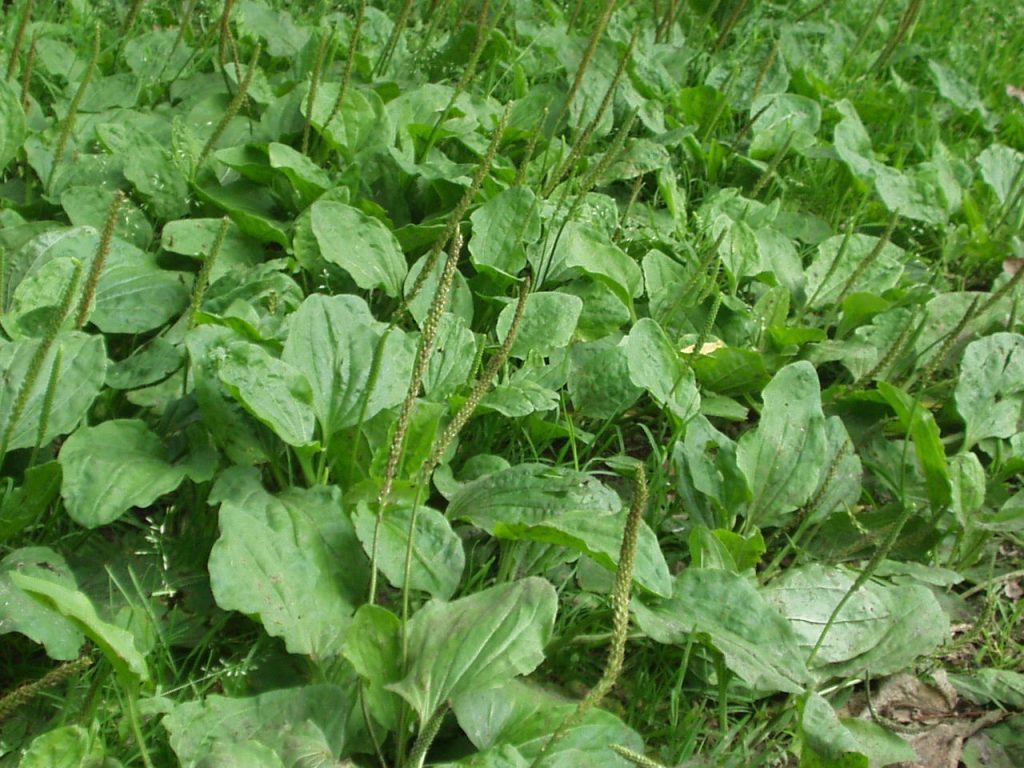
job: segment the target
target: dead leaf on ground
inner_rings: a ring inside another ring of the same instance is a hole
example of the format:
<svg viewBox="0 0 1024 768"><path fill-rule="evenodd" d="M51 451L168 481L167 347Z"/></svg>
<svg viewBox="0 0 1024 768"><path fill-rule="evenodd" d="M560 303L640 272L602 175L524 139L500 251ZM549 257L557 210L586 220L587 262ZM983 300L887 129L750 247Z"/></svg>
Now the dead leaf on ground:
<svg viewBox="0 0 1024 768"><path fill-rule="evenodd" d="M1004 719L1007 713L995 711L989 712L961 707L955 690L941 669L933 673L933 683L929 684L909 674L899 674L887 679L864 707L859 716L865 719L874 720L900 734L918 753L918 762L896 764L900 768L957 768L962 756L965 740L979 731Z"/></svg>

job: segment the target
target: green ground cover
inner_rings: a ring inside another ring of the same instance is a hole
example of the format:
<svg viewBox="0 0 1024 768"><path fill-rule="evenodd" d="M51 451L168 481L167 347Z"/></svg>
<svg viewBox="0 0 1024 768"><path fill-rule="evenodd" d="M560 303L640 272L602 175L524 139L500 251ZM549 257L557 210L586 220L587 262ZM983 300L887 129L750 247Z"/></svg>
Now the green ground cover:
<svg viewBox="0 0 1024 768"><path fill-rule="evenodd" d="M757 0L496 0L16 2L6 5L0 56L0 612L0 766L475 766L482 768L659 765L870 767L900 763L1005 768L1023 765L1024 342L1020 286L1024 261L1024 7L988 0L774 3Z"/></svg>

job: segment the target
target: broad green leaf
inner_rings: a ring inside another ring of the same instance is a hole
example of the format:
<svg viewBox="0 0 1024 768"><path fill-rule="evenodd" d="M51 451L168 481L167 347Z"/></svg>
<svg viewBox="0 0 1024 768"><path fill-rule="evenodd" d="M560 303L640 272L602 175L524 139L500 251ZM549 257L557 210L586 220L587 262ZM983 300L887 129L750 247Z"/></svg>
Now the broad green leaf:
<svg viewBox="0 0 1024 768"><path fill-rule="evenodd" d="M468 383L477 359L477 338L460 317L451 313L445 313L441 318L423 382L423 393L426 398L439 401L448 398L460 387ZM403 387L409 378L407 377L401 380Z"/></svg>
<svg viewBox="0 0 1024 768"><path fill-rule="evenodd" d="M848 100L843 100L834 105L843 117L834 129L834 149L854 176L873 185L883 203L891 212L933 225L943 225L951 213L959 207L959 187L951 176L941 155L936 155L936 159L911 168L897 169L876 160L872 151L871 140L854 107Z"/></svg>
<svg viewBox="0 0 1024 768"><path fill-rule="evenodd" d="M854 584L857 575L841 568L813 564L788 569L763 590L764 598L788 619L807 653L815 646L833 611ZM815 666L819 667L856 658L878 645L890 629L892 622L883 593L886 587L869 581L849 598L826 635L815 657Z"/></svg>
<svg viewBox="0 0 1024 768"><path fill-rule="evenodd" d="M105 384L114 389L128 390L146 386L163 380L181 368L185 360L184 350L163 338L158 336L126 358L109 365L106 372Z"/></svg>
<svg viewBox="0 0 1024 768"><path fill-rule="evenodd" d="M653 319L643 318L634 325L626 341L626 349L630 378L633 384L644 388L678 418L685 422L697 414L700 404L700 396L697 389L693 370L685 363L664 332Z"/></svg>
<svg viewBox="0 0 1024 768"><path fill-rule="evenodd" d="M898 735L874 721L855 717L841 717L840 721L844 728L856 739L860 753L868 757L870 768L877 766L887 766L900 763L910 763L919 758L916 751L910 744Z"/></svg>
<svg viewBox="0 0 1024 768"><path fill-rule="evenodd" d="M98 230L102 230L114 199L114 191L85 186L70 186L61 193L60 202L73 226L90 226ZM141 210L128 199L122 201L117 223L114 232L115 236L143 250L148 248L153 238L153 228Z"/></svg>
<svg viewBox="0 0 1024 768"><path fill-rule="evenodd" d="M169 149L154 138L128 122L103 123L96 128L97 137L109 152L132 159L124 167L125 176L159 219L168 220L178 218L187 212L189 192L188 183L183 173L175 163Z"/></svg>
<svg viewBox="0 0 1024 768"><path fill-rule="evenodd" d="M645 287L651 317L663 327L677 333L682 330L695 332L697 328L692 326L686 312L691 308L690 296L684 295L683 290L689 283L690 273L681 263L657 250L651 250L644 257L642 262Z"/></svg>
<svg viewBox="0 0 1024 768"><path fill-rule="evenodd" d="M381 97L371 88L348 87L340 109L335 114L333 110L341 86L339 82L323 81L317 90L312 117L312 123L331 147L350 160L384 151L395 143L395 126ZM301 108L305 116L308 99L303 99Z"/></svg>
<svg viewBox="0 0 1024 768"><path fill-rule="evenodd" d="M264 463L270 460L267 449L263 444L257 423L236 400L231 397L219 380L217 370L218 360L224 356L223 348L238 338L236 332L222 326L202 325L190 330L185 340L190 359L189 378L194 383L196 400L199 406L204 424L216 443L233 463L243 466L253 464Z"/></svg>
<svg viewBox="0 0 1024 768"><path fill-rule="evenodd" d="M310 207L310 223L322 255L327 261L344 269L360 288L368 290L380 288L389 296L396 297L400 295L408 268L400 246L393 233L379 220L343 203L319 200Z"/></svg>
<svg viewBox="0 0 1024 768"><path fill-rule="evenodd" d="M569 344L583 308L583 301L576 296L559 292L538 292L529 294L519 330L510 352L510 356L524 360L532 351L544 357ZM509 302L500 314L495 327L498 337L503 339L507 336L515 314L516 302Z"/></svg>
<svg viewBox="0 0 1024 768"><path fill-rule="evenodd" d="M18 765L22 768L57 768L65 766L106 766L104 744L97 734L79 725L69 725L55 728L34 738Z"/></svg>
<svg viewBox="0 0 1024 768"><path fill-rule="evenodd" d="M428 256L424 255L413 264L406 278L403 289L408 302L409 310L418 325L422 327L439 286L446 258L438 258L430 274L426 277L420 291L414 296L410 294L426 264ZM448 311L458 316L466 323L467 327L471 327L474 313L474 295L465 277L457 270L452 289Z"/></svg>
<svg viewBox="0 0 1024 768"><path fill-rule="evenodd" d="M237 18L236 22L246 37L258 37L265 45L268 54L275 58L291 58L297 56L310 38L311 30L308 26L296 24L294 17L288 10L279 10L260 0L241 0L236 9Z"/></svg>
<svg viewBox="0 0 1024 768"><path fill-rule="evenodd" d="M448 510L449 517L467 520L498 538L531 541L561 546L586 554L608 570L614 571L617 567L627 512L616 495L593 478L581 473L551 470L541 465L526 464L494 473L462 486L451 500ZM654 593L663 596L671 595L671 578L656 536L646 523L641 521L634 573L635 582Z"/></svg>
<svg viewBox="0 0 1024 768"><path fill-rule="evenodd" d="M632 606L639 629L658 643L685 644L691 634L721 652L729 669L757 691L801 692L812 679L804 663L804 657L790 624L771 606L748 578L727 571L690 567L676 577L672 599L646 604L634 598Z"/></svg>
<svg viewBox="0 0 1024 768"><path fill-rule="evenodd" d="M800 768L869 768L869 758L861 752L861 748L855 737L842 724L832 707L820 694L811 692L803 702L800 726L803 743L800 758Z"/></svg>
<svg viewBox="0 0 1024 768"><path fill-rule="evenodd" d="M976 112L982 120L987 120L989 113L975 85L961 77L953 68L944 65L931 58L928 62L928 67L937 88L940 96L950 102L960 110L966 113Z"/></svg>
<svg viewBox="0 0 1024 768"><path fill-rule="evenodd" d="M754 350L726 346L715 349L707 354L697 353L690 356L688 361L694 371L702 390L725 395L738 395L760 392L770 379L764 355Z"/></svg>
<svg viewBox="0 0 1024 768"><path fill-rule="evenodd" d="M531 764L514 746L502 744L491 749L480 752L476 752L455 762L438 763L436 768L530 768Z"/></svg>
<svg viewBox="0 0 1024 768"><path fill-rule="evenodd" d="M160 327L178 315L187 306L189 294L181 274L160 267L156 254L145 253L129 243L114 238L97 287L94 304L89 315L89 321L105 333L141 333ZM85 267L91 264L99 241L99 234L88 227L87 248L78 250L78 255ZM63 270L59 288L52 295L55 299L63 293L64 286L71 273L71 262L63 259L59 265ZM83 281L79 290L85 290Z"/></svg>
<svg viewBox="0 0 1024 768"><path fill-rule="evenodd" d="M213 694L202 700L177 704L161 721L169 736L170 744L183 768L214 767L211 757L234 745L257 742L268 748L288 766L304 765L304 760L313 760L313 765L332 765L342 756L368 747L355 685L318 684L275 690L250 697L232 698Z"/></svg>
<svg viewBox="0 0 1024 768"><path fill-rule="evenodd" d="M525 244L537 242L541 234L541 226L536 195L529 187L517 186L505 190L490 199L474 211L470 218L474 230L467 246L474 266L490 268L506 276L516 276L526 264Z"/></svg>
<svg viewBox="0 0 1024 768"><path fill-rule="evenodd" d="M409 663L406 676L389 687L403 697L419 715L421 723L425 723L446 700L499 686L517 676L531 673L544 659L543 650L550 638L557 608L557 595L550 583L538 576L488 588L450 603L432 600L416 612L408 624Z"/></svg>
<svg viewBox="0 0 1024 768"><path fill-rule="evenodd" d="M1024 154L1007 146L998 143L987 147L978 155L977 162L983 179L992 189L1001 205L1005 205L1014 193L1019 183L1019 175L1024 167Z"/></svg>
<svg viewBox="0 0 1024 768"><path fill-rule="evenodd" d="M986 477L984 467L975 452L968 451L959 453L949 458L948 464L951 487L951 507L960 525L964 528L969 529L984 505L986 493Z"/></svg>
<svg viewBox="0 0 1024 768"><path fill-rule="evenodd" d="M396 728L401 714L402 702L397 693L387 690L385 686L402 678L401 619L381 606L364 604L357 610L350 627L342 653L351 664L362 681L370 712L385 727L392 730Z"/></svg>
<svg viewBox="0 0 1024 768"><path fill-rule="evenodd" d="M747 525L779 525L786 515L808 501L818 485L818 477L826 458L827 440L817 373L809 363L803 361L783 367L763 390L763 411L757 428L744 434L738 442L736 454L738 466L745 476L752 493L747 512Z"/></svg>
<svg viewBox="0 0 1024 768"><path fill-rule="evenodd" d="M351 522L342 510L340 491L335 487L290 488L276 497L266 492L253 470L234 468L221 475L210 494L210 503L219 503L220 535L210 554L209 567L212 590L218 604L226 610L237 610L257 618L270 635L283 638L289 651L325 659L341 652L355 606L365 599L368 579L367 563Z"/></svg>
<svg viewBox="0 0 1024 768"><path fill-rule="evenodd" d="M818 245L816 255L807 270L806 289L810 308L817 309L834 306L845 288L848 293L855 291L880 294L896 285L903 273L905 256L903 250L890 242L886 243L875 253L880 244L879 238L860 234L853 234L848 237L842 236L831 237ZM856 275L854 282L847 288L848 283Z"/></svg>
<svg viewBox="0 0 1024 768"><path fill-rule="evenodd" d="M558 407L560 402L557 392L530 380L524 380L499 384L486 394L481 402L481 409L492 410L510 418L516 418L526 416L536 412L550 411Z"/></svg>
<svg viewBox="0 0 1024 768"><path fill-rule="evenodd" d="M628 408L639 398L644 391L632 383L629 374L628 354L624 344L616 343L611 336L594 342L573 344L570 349L571 363L568 387L574 408L581 415L597 419L610 419Z"/></svg>
<svg viewBox="0 0 1024 768"><path fill-rule="evenodd" d="M192 48L180 38L176 30L172 28L157 29L134 32L124 44L123 60L136 76L142 80L159 80L165 82L176 78L181 75L195 54Z"/></svg>
<svg viewBox="0 0 1024 768"><path fill-rule="evenodd" d="M504 745L512 745L528 760L536 758L545 746L553 729L575 711L577 704L527 681L513 680L501 687L464 695L453 700L453 709L460 726L474 745L483 752ZM545 768L572 768L585 765L612 768L625 768L632 764L609 748L613 744L624 746L636 752L643 752L643 739L613 714L601 709L590 709L581 721L571 726L560 740L555 743L540 764Z"/></svg>
<svg viewBox="0 0 1024 768"><path fill-rule="evenodd" d="M287 177L300 196L300 200L307 205L333 185L328 174L305 155L287 145L272 141L267 147L268 160L271 168L277 169Z"/></svg>
<svg viewBox="0 0 1024 768"><path fill-rule="evenodd" d="M0 172L4 172L21 148L26 136L26 120L19 96L13 87L6 80L0 84Z"/></svg>
<svg viewBox="0 0 1024 768"><path fill-rule="evenodd" d="M42 576L36 576L21 572L10 572L10 578L14 585L68 619L78 630L89 638L103 653L124 683L130 680L148 681L149 675L144 656L137 648L134 636L126 630L100 618L90 598L84 593L73 587Z"/></svg>
<svg viewBox="0 0 1024 768"><path fill-rule="evenodd" d="M77 588L75 578L64 558L56 552L46 547L25 547L12 552L0 561L0 635L17 632L44 646L48 657L58 660L72 660L78 656L85 636L69 619L41 604L12 583L11 574L23 574L57 582L72 590Z"/></svg>
<svg viewBox="0 0 1024 768"><path fill-rule="evenodd" d="M983 439L992 437L1009 438L1024 429L1024 336L1010 333L996 333L971 343L965 350L954 397L958 410L966 425L963 450L967 450Z"/></svg>
<svg viewBox="0 0 1024 768"><path fill-rule="evenodd" d="M949 619L928 587L918 584L901 584L875 588L872 593L884 602L884 609L889 618L886 633L878 643L864 653L847 661L835 663L820 670L830 676L841 677L858 674L867 668L879 676L894 674L913 665L922 657L932 653L949 639Z"/></svg>
<svg viewBox="0 0 1024 768"><path fill-rule="evenodd" d="M188 467L172 465L167 458L167 449L156 435L149 431L144 422L131 419L105 421L95 426L83 426L68 438L61 450L59 459L63 472L62 493L69 516L80 525L91 529L111 523L132 507L147 507L161 496L175 490L189 474Z"/></svg>
<svg viewBox="0 0 1024 768"><path fill-rule="evenodd" d="M617 246L611 243L596 229L573 222L568 222L561 233L551 267L551 278L556 281L566 279L581 272L605 283L626 306L631 307L633 298L642 293L643 279L641 269L632 258Z"/></svg>
<svg viewBox="0 0 1024 768"><path fill-rule="evenodd" d="M443 514L429 507L421 506L417 512L411 556L410 588L426 592L435 598L450 599L459 586L465 562L462 542ZM387 508L380 525L377 554L377 566L394 588L402 588L405 582L405 564L413 511L411 506L400 505ZM365 552L372 553L377 516L365 505L360 505L352 517L356 532Z"/></svg>
<svg viewBox="0 0 1024 768"><path fill-rule="evenodd" d="M759 530L747 538L727 529L711 529L698 524L691 530L688 540L692 566L707 569L716 568L728 570L738 573L754 569L765 552L765 542Z"/></svg>
<svg viewBox="0 0 1024 768"><path fill-rule="evenodd" d="M983 668L963 673L950 673L949 679L960 693L976 703L1024 710L1024 673L1007 669Z"/></svg>
<svg viewBox="0 0 1024 768"><path fill-rule="evenodd" d="M216 360L218 377L235 399L286 443L293 446L303 446L312 443L315 418L312 391L309 383L302 373L284 361L273 357L258 345L239 341L228 343L223 349L223 356Z"/></svg>
<svg viewBox="0 0 1024 768"><path fill-rule="evenodd" d="M826 421L827 453L818 478L818 485L812 496L813 505L807 512L814 520L823 520L835 510L852 510L860 499L862 483L863 467L843 422L838 416L829 416Z"/></svg>
<svg viewBox="0 0 1024 768"><path fill-rule="evenodd" d="M228 744L221 742L216 743L203 761L199 764L201 768L286 768L285 764L277 753L270 748L257 741L250 740ZM306 757L321 756L315 753L321 750L315 750L318 745L304 745L304 749L309 750L305 755Z"/></svg>
<svg viewBox="0 0 1024 768"><path fill-rule="evenodd" d="M692 515L710 528L732 528L749 501L750 491L746 480L736 463L736 444L727 436L715 428L705 416L699 414L688 425L683 442L676 444L673 453L673 464L676 469L676 487Z"/></svg>
<svg viewBox="0 0 1024 768"><path fill-rule="evenodd" d="M21 389L28 378L32 361L43 341L28 339L7 343L0 342L0 371L4 372L0 394L0 429L10 436L7 445L9 450L34 446L39 436L41 445L46 445L57 436L71 432L86 413L101 389L105 376L106 357L103 338L74 331L59 334L43 359L29 391L19 418L11 425L12 412L21 394ZM49 384L52 379L58 351L60 349L60 362L48 420L43 435L38 434Z"/></svg>
<svg viewBox="0 0 1024 768"><path fill-rule="evenodd" d="M260 186L245 178L235 178L224 183L217 183L211 175L203 175L200 182L194 182L191 186L199 200L226 212L242 233L261 242L277 244L283 248L291 247L290 224L279 219L279 209L277 199L269 187Z"/></svg>
<svg viewBox="0 0 1024 768"><path fill-rule="evenodd" d="M816 100L790 93L776 93L762 96L751 103L750 114L758 116L752 125L752 139L749 152L752 157L768 159L788 145L791 151L800 153L815 145L816 137L821 121L821 108Z"/></svg>
<svg viewBox="0 0 1024 768"><path fill-rule="evenodd" d="M916 455L922 466L927 484L929 500L936 509L949 504L951 500L951 482L940 432L933 416L927 408L908 394L886 382L878 382L878 390L896 413L901 425L913 442Z"/></svg>
<svg viewBox="0 0 1024 768"><path fill-rule="evenodd" d="M10 485L3 489L0 498L0 543L4 542L37 520L59 493L61 481L61 469L58 462L52 461L30 467L25 472L22 486L14 487L13 480L9 480Z"/></svg>
<svg viewBox="0 0 1024 768"><path fill-rule="evenodd" d="M407 390L414 354L410 339L397 329L388 330L386 325L374 319L363 299L352 295L327 296L313 294L291 315L289 333L281 358L305 377L312 389L312 401L325 443L338 430L350 427L402 402ZM380 354L376 379L371 385L375 357Z"/></svg>
<svg viewBox="0 0 1024 768"><path fill-rule="evenodd" d="M560 292L582 299L583 305L574 335L582 341L591 341L602 338L616 331L631 321L631 317L629 309L606 284L586 279L582 279L560 286Z"/></svg>
<svg viewBox="0 0 1024 768"><path fill-rule="evenodd" d="M1014 713L1003 722L989 727L967 739L961 757L962 763L968 768L1017 768L1024 760L1024 715Z"/></svg>
<svg viewBox="0 0 1024 768"><path fill-rule="evenodd" d="M209 255L222 223L222 219L206 218L190 218L167 222L161 230L160 247L167 251L204 259ZM234 270L244 270L257 264L263 255L258 242L244 235L235 223L229 221L228 228L210 275L211 282Z"/></svg>

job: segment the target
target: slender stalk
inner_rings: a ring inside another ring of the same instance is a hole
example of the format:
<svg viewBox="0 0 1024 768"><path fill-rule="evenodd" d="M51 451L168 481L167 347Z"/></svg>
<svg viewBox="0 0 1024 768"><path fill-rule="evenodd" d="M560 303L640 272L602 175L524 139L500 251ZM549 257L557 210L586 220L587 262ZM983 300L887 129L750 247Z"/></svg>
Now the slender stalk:
<svg viewBox="0 0 1024 768"><path fill-rule="evenodd" d="M99 280L108 255L110 250L121 207L125 198L123 191L117 190L114 194L114 198L108 211L96 252L91 265L82 295L77 308L75 320L75 327L81 329L84 325L91 310Z"/></svg>
<svg viewBox="0 0 1024 768"><path fill-rule="evenodd" d="M127 39L137 19L145 0L134 0L128 14L122 26L121 33L121 37L122 41Z"/></svg>
<svg viewBox="0 0 1024 768"><path fill-rule="evenodd" d="M189 0L184 9L177 33L170 52L168 56L168 62L172 57L180 45L185 33L191 26L191 19L199 0Z"/></svg>
<svg viewBox="0 0 1024 768"><path fill-rule="evenodd" d="M39 450L42 446L52 411L55 394L59 379L63 355L63 347L58 345L55 351L54 358L41 411L37 435L29 461L28 467L34 466Z"/></svg>
<svg viewBox="0 0 1024 768"><path fill-rule="evenodd" d="M57 169L63 159L75 122L81 102L94 74L100 51L100 28L97 23L94 34L92 53L82 80L73 97L62 125L49 174L46 183L47 190L51 191Z"/></svg>
<svg viewBox="0 0 1024 768"><path fill-rule="evenodd" d="M852 218L847 221L843 239L826 273L812 295L807 301L805 307L812 306L823 288L830 280L837 270L846 252L852 237L854 225L854 221Z"/></svg>
<svg viewBox="0 0 1024 768"><path fill-rule="evenodd" d="M439 731L448 710L448 705L444 703L423 726L404 765L410 768L422 768L428 751Z"/></svg>
<svg viewBox="0 0 1024 768"><path fill-rule="evenodd" d="M255 74L259 57L262 51L261 45L258 41L254 50L245 76L239 84L239 88L213 132L204 146L196 163L194 173L198 172L201 167L212 151L214 146L237 113L245 100L247 91Z"/></svg>
<svg viewBox="0 0 1024 768"><path fill-rule="evenodd" d="M898 538L903 528L914 512L914 507L906 505L884 541L878 548L868 563L861 571L854 582L838 602L830 615L806 661L806 665L810 667L821 648L826 637L843 609L848 602L872 576L883 559L888 555Z"/></svg>
<svg viewBox="0 0 1024 768"><path fill-rule="evenodd" d="M976 310L980 302L980 297L976 296L953 328L943 337L941 345L929 363L921 377L922 384L926 387L932 379L946 357L956 340L966 327L972 318L976 316Z"/></svg>
<svg viewBox="0 0 1024 768"><path fill-rule="evenodd" d="M6 75L6 79L10 80L15 70L27 27L30 20L34 4L34 0L27 0L20 19L15 35L13 44L7 66Z"/></svg>
<svg viewBox="0 0 1024 768"><path fill-rule="evenodd" d="M644 755L635 752L624 746L616 744L612 744L610 748L622 757L640 768L668 768L668 767Z"/></svg>
<svg viewBox="0 0 1024 768"><path fill-rule="evenodd" d="M756 101L766 78L777 58L780 51L781 41L781 37L777 37L757 76L751 95L751 102Z"/></svg>
<svg viewBox="0 0 1024 768"><path fill-rule="evenodd" d="M615 135L609 148L595 165L588 172L581 182L580 188L558 230L550 249L545 246L545 252L537 271L536 282L537 289L541 287L554 258L554 254L566 225L571 221L586 195L619 154L634 123L638 112L633 109L626 121ZM565 198L564 193L556 211L556 215L561 208Z"/></svg>
<svg viewBox="0 0 1024 768"><path fill-rule="evenodd" d="M433 39L433 37L446 14L451 0L440 0L440 2L433 2L428 12L428 26L421 36L420 44L416 52L416 57L421 58L429 46Z"/></svg>
<svg viewBox="0 0 1024 768"><path fill-rule="evenodd" d="M64 663L49 672L40 679L20 686L0 699L0 723L5 721L21 708L36 698L39 694L72 678L89 668L93 662L92 658L88 656L83 656L75 660Z"/></svg>
<svg viewBox="0 0 1024 768"><path fill-rule="evenodd" d="M440 462L445 453L471 417L479 403L490 387L499 370L507 360L521 323L531 286L531 276L526 276L523 282L510 328L498 352L493 355L467 398L434 446L429 457L424 463L421 475L424 482L428 481L430 475Z"/></svg>
<svg viewBox="0 0 1024 768"><path fill-rule="evenodd" d="M230 219L225 216L222 220L208 254L204 260L195 281L189 309L187 314L188 320L188 328L195 327L195 315L201 308L212 270L221 249L230 225Z"/></svg>
<svg viewBox="0 0 1024 768"><path fill-rule="evenodd" d="M617 681L622 669L629 626L629 607L640 522L647 505L648 495L647 479L643 466L638 465L634 485L634 499L627 516L612 593L612 640L604 671L599 681L580 702L574 711L564 719L548 739L531 764L531 768L539 768L552 747L565 736L568 731L582 721L590 710L597 706L611 690Z"/></svg>
<svg viewBox="0 0 1024 768"><path fill-rule="evenodd" d="M325 131L340 111L349 87L359 43L366 7L366 0L360 0L357 17L350 40L343 77L338 94L325 122L323 127Z"/></svg>
<svg viewBox="0 0 1024 768"><path fill-rule="evenodd" d="M516 176L512 186L520 186L524 183L529 163L535 153L537 144L543 128L549 113L546 107L532 129L525 153L518 166Z"/></svg>
<svg viewBox="0 0 1024 768"><path fill-rule="evenodd" d="M375 599L377 572L377 558L380 528L389 502L399 463L404 450L405 440L414 406L419 395L442 317L448 306L463 242L460 228L456 228L447 260L429 311L422 328L411 378L405 399L402 403L390 447L383 481L377 500L377 512L371 554L371 576L369 601L372 605Z"/></svg>
<svg viewBox="0 0 1024 768"><path fill-rule="evenodd" d="M751 198L756 198L773 177L779 166L787 154L795 132L791 132L786 138L781 148L777 151L760 177L754 187L751 193Z"/></svg>
<svg viewBox="0 0 1024 768"><path fill-rule="evenodd" d="M576 0L569 18L568 19L566 25L566 32L571 34L574 27L579 19L586 0Z"/></svg>
<svg viewBox="0 0 1024 768"><path fill-rule="evenodd" d="M447 118L459 97L465 90L475 76L480 56L488 39L497 21L499 13L495 14L493 19L489 19L491 0L483 0L481 6L477 23L477 33L472 51L460 77L444 109L438 114L431 131L421 149L417 154L417 160L421 161L428 155L434 144L441 126Z"/></svg>
<svg viewBox="0 0 1024 768"><path fill-rule="evenodd" d="M985 301L977 310L977 315L982 315L990 309L1005 296L1016 288L1024 278L1024 269L1018 269L1010 279L1006 282Z"/></svg>
<svg viewBox="0 0 1024 768"><path fill-rule="evenodd" d="M230 26L230 16L235 0L225 0L219 21L218 62L222 70L226 67L229 42L231 37Z"/></svg>
<svg viewBox="0 0 1024 768"><path fill-rule="evenodd" d="M25 378L20 384L8 417L8 422L0 441L0 460L6 453L15 429L28 403L29 397L39 376L47 355L70 312L71 304L81 278L82 264L75 259L73 273L66 287L59 306L52 318L45 334L36 349L28 365Z"/></svg>
<svg viewBox="0 0 1024 768"><path fill-rule="evenodd" d="M21 102L22 106L25 111L29 110L30 98L30 88L31 82L37 50L37 33L34 29L31 39L22 76L21 89Z"/></svg>
<svg viewBox="0 0 1024 768"><path fill-rule="evenodd" d="M585 73L589 66L607 26L616 4L616 0L607 0L596 23L568 94L554 122L556 129L568 112L582 84Z"/></svg>
<svg viewBox="0 0 1024 768"><path fill-rule="evenodd" d="M452 237L490 170L498 146L507 126L512 106L508 104L503 112L484 157L477 169L469 188L449 215L445 229L429 251L423 267L405 301L404 307L407 311L409 305L420 292L432 273L442 251Z"/></svg>
<svg viewBox="0 0 1024 768"><path fill-rule="evenodd" d="M603 118L611 104L622 77L630 61L638 39L640 29L638 25L634 31L614 75L607 88L597 111L593 117L577 137L570 150L569 156L561 166L549 179L542 192L543 197L548 197L560 181L565 177L581 158L594 132Z"/></svg>
<svg viewBox="0 0 1024 768"><path fill-rule="evenodd" d="M863 46L884 9L891 0L879 0L868 20L864 25L857 39L852 47L845 55L845 60L842 72L845 75L848 66Z"/></svg>
<svg viewBox="0 0 1024 768"><path fill-rule="evenodd" d="M896 28L890 36L885 47L872 65L872 70L878 71L884 69L889 63L896 50L905 39L916 22L923 5L923 0L910 0L907 7Z"/></svg>
<svg viewBox="0 0 1024 768"><path fill-rule="evenodd" d="M326 58L328 47L333 43L334 35L333 30L330 34L322 36L318 47L314 66L311 76L309 90L307 95L306 114L303 131L301 150L303 154L308 154L310 133L314 106L317 92Z"/></svg>
<svg viewBox="0 0 1024 768"><path fill-rule="evenodd" d="M739 0L734 6L713 46L713 53L719 52L724 45L743 12L748 4L749 0Z"/></svg>
<svg viewBox="0 0 1024 768"><path fill-rule="evenodd" d="M390 61L397 46L399 40L407 24L413 4L413 0L404 0L403 5L398 17L395 21L391 34L379 59L374 69L374 75L378 77L382 76Z"/></svg>
<svg viewBox="0 0 1024 768"><path fill-rule="evenodd" d="M835 303L837 307L841 305L850 292L860 279L881 254L882 250L889 242L899 220L899 215L893 214L881 238L879 238L871 252L857 266L845 283Z"/></svg>

